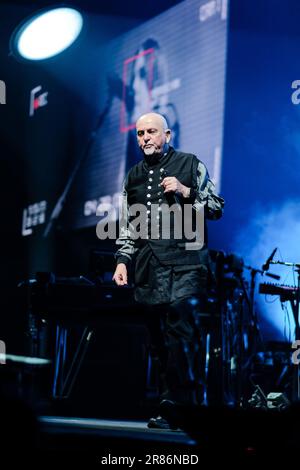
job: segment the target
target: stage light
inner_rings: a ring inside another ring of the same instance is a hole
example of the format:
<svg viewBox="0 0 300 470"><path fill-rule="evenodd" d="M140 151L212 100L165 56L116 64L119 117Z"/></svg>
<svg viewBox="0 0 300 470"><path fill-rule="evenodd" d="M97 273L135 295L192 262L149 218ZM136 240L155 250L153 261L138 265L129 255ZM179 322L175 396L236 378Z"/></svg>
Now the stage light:
<svg viewBox="0 0 300 470"><path fill-rule="evenodd" d="M83 23L82 14L73 8L60 7L41 11L27 20L15 30L11 39L11 48L14 54L24 59L37 61L49 58L58 54L70 46L77 38L82 28Z"/></svg>

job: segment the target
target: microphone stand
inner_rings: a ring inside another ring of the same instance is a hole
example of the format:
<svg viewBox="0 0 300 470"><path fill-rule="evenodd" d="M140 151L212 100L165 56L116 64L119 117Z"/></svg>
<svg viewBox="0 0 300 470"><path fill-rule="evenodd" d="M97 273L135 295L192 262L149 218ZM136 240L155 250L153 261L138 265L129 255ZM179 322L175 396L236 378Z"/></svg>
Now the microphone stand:
<svg viewBox="0 0 300 470"><path fill-rule="evenodd" d="M293 267L297 273L298 279L296 294L296 300L290 300L291 305L295 323L295 340L300 340L300 333L299 316L300 312L299 308L300 304L300 263L295 263L279 261L273 261L273 260L269 262L273 264L278 264L286 266ZM295 370L296 372L295 377L295 381L293 393L296 400L300 401L300 373L299 375L300 369L298 364Z"/></svg>
<svg viewBox="0 0 300 470"><path fill-rule="evenodd" d="M254 268L250 266L245 266L245 268L250 270L250 275L251 277L249 302L250 310L250 316L253 322L253 326L257 333L262 343L262 340L259 328L257 315L254 306L255 283L255 279L257 274L259 274L263 275L263 271L259 269Z"/></svg>
<svg viewBox="0 0 300 470"><path fill-rule="evenodd" d="M258 349L259 342L263 347L263 341L259 326L258 318L254 306L255 282L255 276L259 273L263 276L264 271L256 269L251 266L243 266L251 271L251 281L249 293L248 293L242 273L237 273L237 277L239 280L243 294L243 298L248 306L250 329L248 333L249 343L248 348L250 352L247 357L245 364L244 362L243 325L244 320L242 315L243 309L241 310L241 314L239 317L239 331L238 335L239 351L237 365L237 402L241 405L242 394L245 380L249 378L245 375L252 360ZM270 275L279 278L281 278L278 275Z"/></svg>
<svg viewBox="0 0 300 470"><path fill-rule="evenodd" d="M261 269L257 269L251 266L245 266L247 265L243 266L250 271L251 280L250 287L249 305L250 309L250 315L253 322L253 325L259 337L261 344L263 344L263 340L260 332L258 319L256 311L254 307L255 284L255 278L257 274L265 275L274 279L279 280L281 276L271 273L265 272L265 271Z"/></svg>

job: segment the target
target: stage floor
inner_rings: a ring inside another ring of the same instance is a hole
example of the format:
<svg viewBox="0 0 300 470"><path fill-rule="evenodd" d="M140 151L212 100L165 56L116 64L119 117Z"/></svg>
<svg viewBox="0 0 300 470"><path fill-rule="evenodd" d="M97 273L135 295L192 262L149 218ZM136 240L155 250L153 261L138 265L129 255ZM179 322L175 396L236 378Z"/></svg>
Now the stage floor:
<svg viewBox="0 0 300 470"><path fill-rule="evenodd" d="M113 464L122 463L134 467L146 464L159 464L166 463L168 458L168 463L182 463L184 458L187 464L187 459L200 460L199 449L195 441L182 431L176 431L153 429L148 429L146 421L107 419L97 419L78 417L48 416L43 415L38 418L40 429L39 449L52 465L62 461L68 464L82 462L90 468L98 468L98 464Z"/></svg>
<svg viewBox="0 0 300 470"><path fill-rule="evenodd" d="M77 417L41 416L40 416L39 419L43 432L53 433L86 434L102 437L109 437L116 438L125 437L131 439L138 439L169 443L177 443L189 445L194 445L195 443L187 434L179 430L173 431L169 430L149 429L146 421L135 421L94 419Z"/></svg>

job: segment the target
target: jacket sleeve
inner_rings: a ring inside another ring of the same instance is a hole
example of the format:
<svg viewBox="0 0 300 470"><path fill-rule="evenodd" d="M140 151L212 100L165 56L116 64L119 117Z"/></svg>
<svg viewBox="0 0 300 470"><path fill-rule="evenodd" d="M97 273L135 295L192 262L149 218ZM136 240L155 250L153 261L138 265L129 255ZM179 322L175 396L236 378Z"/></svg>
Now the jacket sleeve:
<svg viewBox="0 0 300 470"><path fill-rule="evenodd" d="M127 198L126 179L123 185L122 193L121 197L119 225L119 236L115 244L120 246L115 254L115 258L118 264L123 263L128 266L131 262L135 253L138 249L136 246L136 240L131 236L132 230L129 218L129 210Z"/></svg>
<svg viewBox="0 0 300 470"><path fill-rule="evenodd" d="M225 203L224 199L216 194L215 189L214 183L210 180L209 175L207 169L204 164L200 161L198 161L196 181L196 188L191 188L190 197L189 199L193 202L193 208L198 211L204 206L205 214L206 218L214 221L222 217L224 204Z"/></svg>

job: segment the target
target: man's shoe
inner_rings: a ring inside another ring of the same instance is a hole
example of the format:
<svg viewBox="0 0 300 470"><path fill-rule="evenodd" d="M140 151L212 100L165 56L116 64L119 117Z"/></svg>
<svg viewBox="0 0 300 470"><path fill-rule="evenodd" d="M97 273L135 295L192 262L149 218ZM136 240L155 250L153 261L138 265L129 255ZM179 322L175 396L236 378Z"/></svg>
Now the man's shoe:
<svg viewBox="0 0 300 470"><path fill-rule="evenodd" d="M171 426L166 419L165 419L160 416L155 417L157 418L150 418L148 424L147 423L148 428L153 429L163 429L175 431L179 428L177 427Z"/></svg>
<svg viewBox="0 0 300 470"><path fill-rule="evenodd" d="M147 425L149 427L147 428L164 429L169 430L171 429L169 424L165 419L160 416L156 416L158 417L151 417Z"/></svg>

